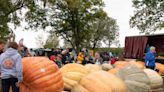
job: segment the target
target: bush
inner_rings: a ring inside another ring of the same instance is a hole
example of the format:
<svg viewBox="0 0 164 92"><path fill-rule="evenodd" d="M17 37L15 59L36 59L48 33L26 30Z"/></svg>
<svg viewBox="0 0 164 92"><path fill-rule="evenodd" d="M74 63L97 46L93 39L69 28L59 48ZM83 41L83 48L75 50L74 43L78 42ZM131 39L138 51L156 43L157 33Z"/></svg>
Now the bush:
<svg viewBox="0 0 164 92"><path fill-rule="evenodd" d="M101 52L112 52L113 55L117 56L121 56L124 50L124 48L99 48L95 49L95 52L98 52L96 51Z"/></svg>

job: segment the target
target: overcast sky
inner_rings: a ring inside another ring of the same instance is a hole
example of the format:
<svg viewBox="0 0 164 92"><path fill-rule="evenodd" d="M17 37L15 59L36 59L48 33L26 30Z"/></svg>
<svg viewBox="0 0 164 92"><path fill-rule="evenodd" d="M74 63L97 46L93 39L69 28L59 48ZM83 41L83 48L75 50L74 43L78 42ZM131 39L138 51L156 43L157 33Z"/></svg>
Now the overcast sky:
<svg viewBox="0 0 164 92"><path fill-rule="evenodd" d="M139 31L135 28L131 29L129 25L129 21L130 17L131 16L133 15L133 11L132 4L131 0L104 0L104 1L106 5L104 10L107 12L110 17L112 17L117 20L117 24L119 25L119 31L120 35L119 39L121 46L124 46L124 41L126 36L139 35ZM31 48L35 48L38 47L36 43L36 38L38 35L42 35L43 36L43 40L45 40L47 38L47 34L46 33L41 31L37 32L25 31L21 31L23 30L22 28L18 28L15 32L16 36L16 40L17 42L22 38L24 38L24 43L27 47ZM60 44L62 45L62 40ZM24 25L26 25L25 23Z"/></svg>

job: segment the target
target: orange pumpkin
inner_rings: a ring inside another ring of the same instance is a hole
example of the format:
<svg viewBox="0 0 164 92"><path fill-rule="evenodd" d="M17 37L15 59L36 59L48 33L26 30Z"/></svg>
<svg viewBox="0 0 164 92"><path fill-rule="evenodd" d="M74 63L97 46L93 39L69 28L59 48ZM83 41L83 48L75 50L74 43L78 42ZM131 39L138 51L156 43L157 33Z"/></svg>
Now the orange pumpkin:
<svg viewBox="0 0 164 92"><path fill-rule="evenodd" d="M139 63L141 67L145 68L145 63L142 61L137 61L138 65Z"/></svg>
<svg viewBox="0 0 164 92"><path fill-rule="evenodd" d="M138 68L143 69L145 68L145 66L144 62L140 61L135 62L137 61L130 61L129 63L137 66Z"/></svg>
<svg viewBox="0 0 164 92"><path fill-rule="evenodd" d="M26 57L28 58L23 58L22 62L23 64L23 81L20 86L20 92L59 92L63 91L64 84L62 78L61 74L56 64L52 61L47 58L43 57Z"/></svg>
<svg viewBox="0 0 164 92"><path fill-rule="evenodd" d="M115 74L116 75L119 69L120 68L114 68L108 71L108 72L112 74Z"/></svg>
<svg viewBox="0 0 164 92"><path fill-rule="evenodd" d="M156 69L160 71L159 72L160 75L164 75L164 65L160 63L156 63Z"/></svg>
<svg viewBox="0 0 164 92"><path fill-rule="evenodd" d="M128 63L127 61L117 61L114 65L114 67L118 68L122 68L126 66Z"/></svg>

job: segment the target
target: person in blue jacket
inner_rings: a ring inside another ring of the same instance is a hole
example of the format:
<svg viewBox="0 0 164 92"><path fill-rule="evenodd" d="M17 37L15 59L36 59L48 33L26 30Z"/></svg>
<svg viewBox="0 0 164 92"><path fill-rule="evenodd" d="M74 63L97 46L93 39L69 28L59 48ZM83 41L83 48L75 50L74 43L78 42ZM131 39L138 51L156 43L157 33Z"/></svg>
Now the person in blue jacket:
<svg viewBox="0 0 164 92"><path fill-rule="evenodd" d="M19 92L19 87L20 81L21 83L23 78L22 71L22 67L21 58L22 60L20 53L19 55L17 48L18 50L18 46L16 42L11 42L10 41L9 46L4 53L0 55L0 70L1 76L0 76L2 80L2 92L9 92L10 86L12 86L12 92Z"/></svg>
<svg viewBox="0 0 164 92"><path fill-rule="evenodd" d="M155 47L151 46L153 47L150 47L150 51L146 53L145 62L146 69L147 68L154 70L155 70L155 60L156 56L155 53L156 55Z"/></svg>

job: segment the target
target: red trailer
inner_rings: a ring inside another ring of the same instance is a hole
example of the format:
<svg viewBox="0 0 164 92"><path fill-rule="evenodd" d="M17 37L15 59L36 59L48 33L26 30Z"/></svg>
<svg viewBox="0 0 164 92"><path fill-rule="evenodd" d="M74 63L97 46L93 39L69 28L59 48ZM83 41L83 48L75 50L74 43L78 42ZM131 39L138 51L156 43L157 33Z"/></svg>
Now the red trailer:
<svg viewBox="0 0 164 92"><path fill-rule="evenodd" d="M132 58L136 59L138 58L142 58L144 57L144 53L146 53L146 49L148 45L151 46L157 47L156 48L157 55L159 55L159 53L163 53L164 55L164 34L157 34L155 35L150 35L134 36L129 36L125 38L125 44L124 57L127 58Z"/></svg>

